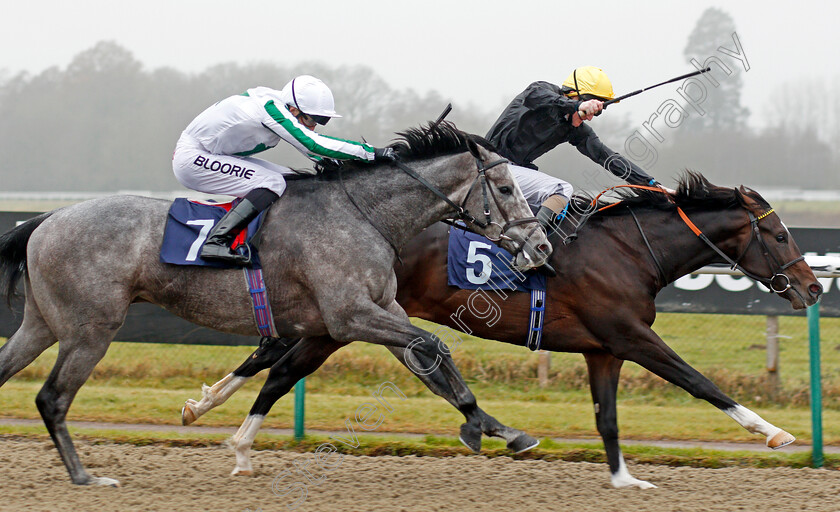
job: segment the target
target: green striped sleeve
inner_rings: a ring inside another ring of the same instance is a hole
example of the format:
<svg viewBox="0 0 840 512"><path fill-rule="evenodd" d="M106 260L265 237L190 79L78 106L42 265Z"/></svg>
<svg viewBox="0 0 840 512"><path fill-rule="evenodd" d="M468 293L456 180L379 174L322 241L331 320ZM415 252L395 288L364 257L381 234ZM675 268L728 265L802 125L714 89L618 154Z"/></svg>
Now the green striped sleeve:
<svg viewBox="0 0 840 512"><path fill-rule="evenodd" d="M264 108L275 121L298 142L309 151L317 155L325 157L345 160L347 159L366 160L371 158L360 155L346 152L326 147L310 136L301 129L291 120L285 116L275 104L272 99L265 104ZM363 153L372 154L373 150L372 146L362 143L318 134L317 138L335 141L341 144L346 144L361 148Z"/></svg>

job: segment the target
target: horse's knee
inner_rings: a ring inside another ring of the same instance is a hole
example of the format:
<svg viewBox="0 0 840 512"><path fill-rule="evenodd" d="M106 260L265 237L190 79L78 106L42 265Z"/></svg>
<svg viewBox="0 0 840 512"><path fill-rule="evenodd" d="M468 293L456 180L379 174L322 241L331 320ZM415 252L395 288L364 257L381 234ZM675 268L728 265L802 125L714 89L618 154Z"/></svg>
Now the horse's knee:
<svg viewBox="0 0 840 512"><path fill-rule="evenodd" d="M618 439L619 433L617 423L614 418L611 420L607 419L603 419L599 417L596 422L597 429L603 440L611 440Z"/></svg>

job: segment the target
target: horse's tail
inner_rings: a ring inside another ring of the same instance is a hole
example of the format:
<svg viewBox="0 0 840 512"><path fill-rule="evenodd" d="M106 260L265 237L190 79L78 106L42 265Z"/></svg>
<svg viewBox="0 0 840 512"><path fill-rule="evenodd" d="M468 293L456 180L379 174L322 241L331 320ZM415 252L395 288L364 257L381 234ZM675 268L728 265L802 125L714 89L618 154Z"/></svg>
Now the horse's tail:
<svg viewBox="0 0 840 512"><path fill-rule="evenodd" d="M5 233L0 236L0 292L5 298L6 304L10 306L12 298L16 295L16 288L17 284L26 271L26 248L30 237L34 230L55 212L47 212L31 219Z"/></svg>

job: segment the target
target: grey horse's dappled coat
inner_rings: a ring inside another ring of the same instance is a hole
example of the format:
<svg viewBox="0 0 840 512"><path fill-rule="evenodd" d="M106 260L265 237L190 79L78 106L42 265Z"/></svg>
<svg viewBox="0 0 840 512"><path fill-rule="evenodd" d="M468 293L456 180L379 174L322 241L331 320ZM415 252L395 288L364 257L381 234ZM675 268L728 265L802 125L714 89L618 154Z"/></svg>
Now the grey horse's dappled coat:
<svg viewBox="0 0 840 512"><path fill-rule="evenodd" d="M74 483L117 484L115 480L91 477L79 461L64 421L73 397L105 353L132 302L149 301L197 324L231 333L255 335L257 331L242 271L172 266L158 260L169 202L147 198L118 196L84 202L37 217L0 237L0 261L7 291L23 276L26 296L23 325L0 350L0 385L58 340L60 345L57 363L35 401ZM263 225L260 249L265 279L278 332L281 336L301 336L346 342L362 340L404 350L413 342L417 343L407 360L416 371L442 359L436 383L456 396L466 410L476 410L475 400L447 353L441 352L429 333L411 325L396 301L395 251L427 226L453 214L452 208L414 179L390 164L346 167L340 180L331 175L290 182L286 195L269 210ZM430 128L409 130L396 145L403 162L459 205L477 178L477 164L500 158L448 123ZM487 186L493 191L489 214L497 223L532 217L528 205L505 164L486 170ZM517 255L517 262L543 263L551 249L543 231L532 222L512 226L500 245ZM484 210L481 193L472 193L464 206L472 212Z"/></svg>

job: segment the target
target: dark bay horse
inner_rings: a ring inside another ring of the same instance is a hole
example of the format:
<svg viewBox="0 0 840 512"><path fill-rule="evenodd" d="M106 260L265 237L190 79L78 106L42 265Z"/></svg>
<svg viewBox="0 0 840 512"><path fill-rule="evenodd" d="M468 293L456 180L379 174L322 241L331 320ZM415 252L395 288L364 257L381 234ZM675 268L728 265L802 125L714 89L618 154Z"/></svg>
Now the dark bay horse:
<svg viewBox="0 0 840 512"><path fill-rule="evenodd" d="M382 164L349 164L331 175L290 182L286 195L271 208L263 224L260 250L276 328L282 337L304 336L312 343L341 344L357 339L387 346L414 368L426 368L429 361L446 360L428 379L466 415L472 428L503 428L481 410L448 354L442 352L427 332L411 325L405 312L395 300L397 280L393 270L398 250L427 226L453 216L465 217L475 231L499 238L523 266L542 264L550 248L545 232L540 229L507 166L483 139L460 132L448 122L406 131L393 146L400 158L397 162ZM8 296L22 277L26 294L23 324L0 350L0 385L31 362L46 348L59 341L59 353L54 367L35 402L74 484L118 485L118 481L90 476L78 458L64 420L75 395L105 353L132 302L153 302L196 324L230 333L258 335L249 294L241 269L222 270L161 264L159 256L169 201L124 196L88 201L38 216L0 236L0 267L3 289ZM474 222L467 212L481 213Z"/></svg>
<svg viewBox="0 0 840 512"><path fill-rule="evenodd" d="M699 174L688 173L680 183L676 196L667 201L661 194L642 192L592 216L579 230L577 240L568 245L559 244L550 261L559 274L548 281L542 349L583 354L587 362L597 427L605 446L613 486L648 488L654 485L629 475L618 441L616 391L623 360L632 361L722 410L747 430L765 436L767 445L777 449L794 441L794 437L728 397L709 380L686 363L651 329L656 314L654 297L667 284L707 264L733 260L749 275L763 282L798 309L814 304L823 291L788 231L766 201L752 189L715 187ZM474 291L447 286L447 226L437 223L408 243L403 252L404 265L397 265L398 289L397 300L409 314L484 338L525 346L529 326L530 294L505 291L505 298L487 291L479 308L469 307ZM342 342L329 345L304 340L285 340L259 348L243 365L212 387L205 387L202 400L189 400L181 414L187 424L222 402L259 370L272 367L267 380L243 427L233 438L238 462L233 474L248 474L252 471L248 454L255 432L249 428L254 418L263 418L273 404L302 377L314 371ZM488 297L501 312L501 321L489 326L487 311ZM465 438L462 430L462 441L478 452L481 438ZM307 355L317 351L318 358Z"/></svg>

